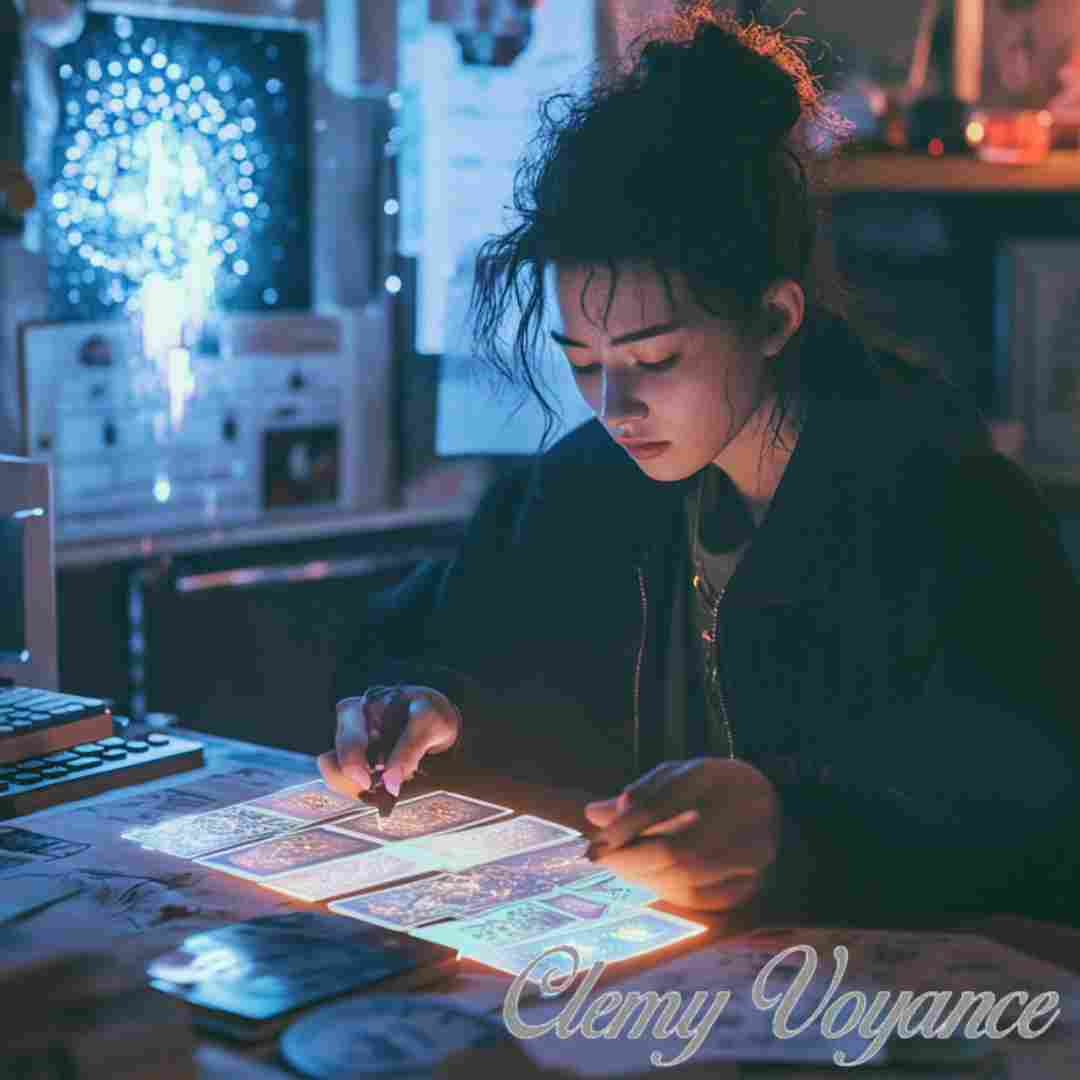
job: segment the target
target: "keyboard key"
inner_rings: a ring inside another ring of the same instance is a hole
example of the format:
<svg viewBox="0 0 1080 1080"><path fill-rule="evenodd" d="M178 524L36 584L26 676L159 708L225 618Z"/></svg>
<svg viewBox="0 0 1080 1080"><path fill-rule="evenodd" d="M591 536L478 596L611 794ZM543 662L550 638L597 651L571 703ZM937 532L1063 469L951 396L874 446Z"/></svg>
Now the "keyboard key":
<svg viewBox="0 0 1080 1080"><path fill-rule="evenodd" d="M128 755L127 750L113 747L105 749L101 755L104 760L111 761L125 759Z"/></svg>
<svg viewBox="0 0 1080 1080"><path fill-rule="evenodd" d="M163 746L169 743L169 737L163 734L157 733L152 733L145 736L145 741L151 746Z"/></svg>
<svg viewBox="0 0 1080 1080"><path fill-rule="evenodd" d="M125 742L125 748L129 751L139 753L149 750L149 745L147 742L140 740L129 740Z"/></svg>
<svg viewBox="0 0 1080 1080"><path fill-rule="evenodd" d="M102 748L98 743L83 743L75 746L71 748L74 753L80 755L100 755Z"/></svg>
<svg viewBox="0 0 1080 1080"><path fill-rule="evenodd" d="M30 729L34 725L28 720L21 719L17 720L13 720L11 725L15 730L16 732Z"/></svg>
<svg viewBox="0 0 1080 1080"><path fill-rule="evenodd" d="M45 760L39 756L34 758L27 758L15 763L16 767L23 771L28 770L33 770L46 765Z"/></svg>
<svg viewBox="0 0 1080 1080"><path fill-rule="evenodd" d="M43 757L44 762L59 764L66 764L74 760L79 760L77 755L66 750Z"/></svg>
<svg viewBox="0 0 1080 1080"><path fill-rule="evenodd" d="M41 778L35 773L27 773L22 772L14 774L13 782L23 785L37 784Z"/></svg>
<svg viewBox="0 0 1080 1080"><path fill-rule="evenodd" d="M14 726L10 724L0 724L0 735L14 734L16 730Z"/></svg>
<svg viewBox="0 0 1080 1080"><path fill-rule="evenodd" d="M125 740L118 736L110 736L99 741L99 745L105 748L121 748L125 745Z"/></svg>
<svg viewBox="0 0 1080 1080"><path fill-rule="evenodd" d="M101 757L94 757L84 756L66 764L65 768L69 771L77 771L95 767L102 763Z"/></svg>
<svg viewBox="0 0 1080 1080"><path fill-rule="evenodd" d="M66 767L62 766L51 766L42 770L41 774L43 778L50 779L54 779L66 776L68 771Z"/></svg>

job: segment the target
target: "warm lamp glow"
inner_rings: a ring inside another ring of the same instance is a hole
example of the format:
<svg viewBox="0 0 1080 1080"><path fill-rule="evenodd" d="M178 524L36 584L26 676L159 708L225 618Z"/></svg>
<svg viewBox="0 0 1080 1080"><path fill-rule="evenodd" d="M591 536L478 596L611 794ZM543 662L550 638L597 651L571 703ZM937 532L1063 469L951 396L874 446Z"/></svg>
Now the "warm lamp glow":
<svg viewBox="0 0 1080 1080"><path fill-rule="evenodd" d="M1045 160L1050 150L1052 139L1053 116L1046 110L986 109L974 115L966 128L967 141L975 150L980 160L997 164L1035 164Z"/></svg>

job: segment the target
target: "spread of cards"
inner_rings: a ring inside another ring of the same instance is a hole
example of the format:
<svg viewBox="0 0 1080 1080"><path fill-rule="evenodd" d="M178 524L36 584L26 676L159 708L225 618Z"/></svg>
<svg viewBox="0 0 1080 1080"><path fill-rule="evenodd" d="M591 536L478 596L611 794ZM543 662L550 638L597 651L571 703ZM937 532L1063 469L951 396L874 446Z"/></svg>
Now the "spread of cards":
<svg viewBox="0 0 1080 1080"><path fill-rule="evenodd" d="M600 960L610 963L635 958L703 933L704 926L648 907L658 896L649 890L621 880L583 857L589 841L577 831L532 815L514 815L512 809L442 790L400 801L387 819L315 780L256 799L127 831L122 836L146 848L244 878L303 901L330 901L331 911L456 948L460 954L516 976L554 946L574 946L583 969ZM528 978L538 983L549 970L569 971L570 955L562 950L533 965Z"/></svg>

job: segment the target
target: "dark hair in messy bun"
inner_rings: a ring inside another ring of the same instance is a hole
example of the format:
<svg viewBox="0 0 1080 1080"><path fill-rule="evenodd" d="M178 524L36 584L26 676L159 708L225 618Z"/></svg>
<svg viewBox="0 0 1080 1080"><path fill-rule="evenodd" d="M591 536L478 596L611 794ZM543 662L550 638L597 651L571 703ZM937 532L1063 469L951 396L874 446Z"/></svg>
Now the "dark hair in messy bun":
<svg viewBox="0 0 1080 1080"><path fill-rule="evenodd" d="M669 274L682 273L693 299L709 312L748 326L770 284L786 277L800 282L813 303L812 266L817 228L805 164L805 134L812 125L837 132L842 126L825 107L797 40L774 28L739 21L732 13L715 11L709 0L684 1L669 20L638 35L612 75L581 95L556 93L540 105L540 129L514 180L514 206L521 224L484 242L478 253L471 305L475 352L495 372L531 392L543 409L545 444L558 416L544 394L534 359L544 322L546 268L608 267L614 289L619 265L647 265L658 273L673 298ZM773 433L778 434L799 399L798 334L772 368L777 399ZM510 356L501 351L503 321L518 307L521 315Z"/></svg>

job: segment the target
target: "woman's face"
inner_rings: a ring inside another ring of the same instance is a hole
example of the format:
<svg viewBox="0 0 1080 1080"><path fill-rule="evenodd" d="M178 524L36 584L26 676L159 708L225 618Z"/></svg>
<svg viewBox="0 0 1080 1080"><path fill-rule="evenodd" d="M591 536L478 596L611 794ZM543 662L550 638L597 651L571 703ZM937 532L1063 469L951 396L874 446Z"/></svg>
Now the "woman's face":
<svg viewBox="0 0 1080 1080"><path fill-rule="evenodd" d="M693 302L681 277L671 276L675 305L671 305L662 279L650 270L620 269L617 288L604 321L611 277L607 269L558 269L557 290L561 326L551 333L568 358L579 391L609 432L649 477L662 481L682 480L723 457L760 407L765 361L759 346L756 351L732 324L709 314Z"/></svg>

